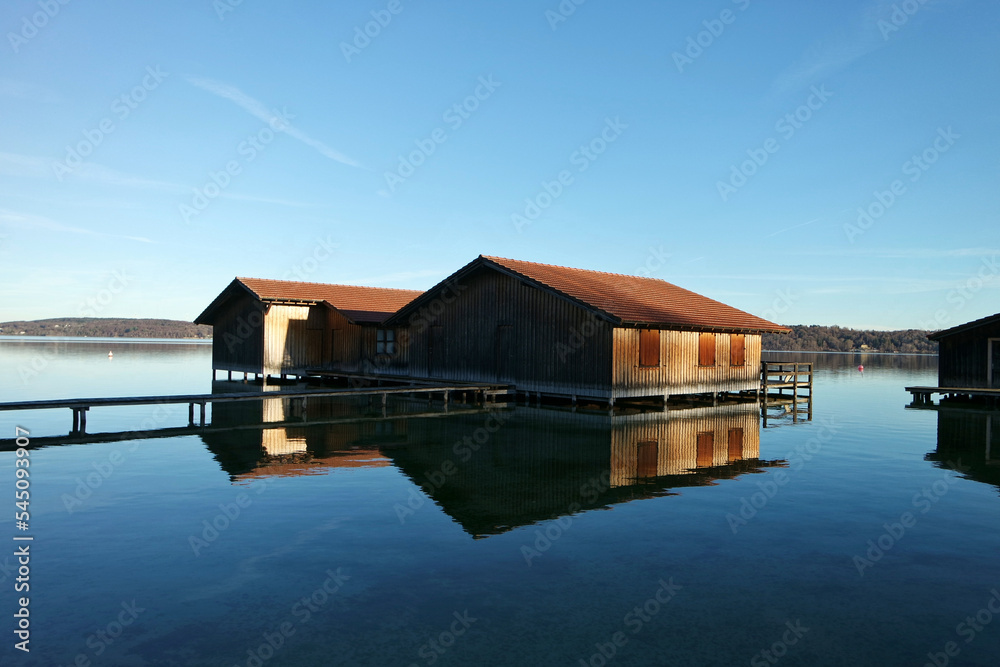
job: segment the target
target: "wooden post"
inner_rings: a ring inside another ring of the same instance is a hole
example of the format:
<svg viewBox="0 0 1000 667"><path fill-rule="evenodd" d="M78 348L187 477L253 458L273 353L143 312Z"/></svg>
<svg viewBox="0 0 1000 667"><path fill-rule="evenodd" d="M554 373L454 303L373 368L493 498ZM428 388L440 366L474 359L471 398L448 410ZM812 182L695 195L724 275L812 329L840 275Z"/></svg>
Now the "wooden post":
<svg viewBox="0 0 1000 667"><path fill-rule="evenodd" d="M89 410L89 407L84 407L80 409L80 426L79 430L80 434L85 434L86 430L87 411Z"/></svg>
<svg viewBox="0 0 1000 667"><path fill-rule="evenodd" d="M200 402L200 424L203 428L206 424L206 402Z"/></svg>
<svg viewBox="0 0 1000 667"><path fill-rule="evenodd" d="M189 421L188 425L193 427L194 423L194 404L192 401L189 405L189 409L188 413Z"/></svg>
<svg viewBox="0 0 1000 667"><path fill-rule="evenodd" d="M231 382L232 380L232 372L233 371L229 370L227 380Z"/></svg>
<svg viewBox="0 0 1000 667"><path fill-rule="evenodd" d="M71 408L73 417L72 420L72 433L77 433L79 430L79 408Z"/></svg>

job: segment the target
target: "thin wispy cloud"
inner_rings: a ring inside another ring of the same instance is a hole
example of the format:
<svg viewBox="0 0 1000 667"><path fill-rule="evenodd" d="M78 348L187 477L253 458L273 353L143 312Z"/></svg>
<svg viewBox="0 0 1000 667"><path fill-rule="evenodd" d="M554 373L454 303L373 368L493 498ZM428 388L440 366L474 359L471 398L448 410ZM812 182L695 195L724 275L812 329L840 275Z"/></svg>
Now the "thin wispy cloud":
<svg viewBox="0 0 1000 667"><path fill-rule="evenodd" d="M779 230L768 235L764 238L770 238L786 232L794 230L803 227L808 226L820 221L822 218L816 218L816 219L803 223L795 225Z"/></svg>
<svg viewBox="0 0 1000 667"><path fill-rule="evenodd" d="M23 229L40 229L60 233L78 234L82 235L122 239L144 243L154 243L149 238L129 235L112 234L89 229L62 224L45 217L0 209L0 223Z"/></svg>
<svg viewBox="0 0 1000 667"><path fill-rule="evenodd" d="M188 194L191 190L190 186L159 180L146 178L118 171L97 163L87 162L82 164L64 178L65 182L76 179L100 185L124 187L134 189L182 194ZM0 175L40 178L56 179L52 160L42 157L0 152ZM307 203L269 197L225 191L217 196L222 199L272 204L298 208L312 206Z"/></svg>
<svg viewBox="0 0 1000 667"><path fill-rule="evenodd" d="M210 93L233 102L277 131L280 131L314 149L327 158L334 160L353 167L364 168L360 163L320 141L313 138L292 125L287 118L269 109L262 103L232 85L200 77L186 77L190 83Z"/></svg>
<svg viewBox="0 0 1000 667"><path fill-rule="evenodd" d="M800 60L780 74L773 83L772 88L775 94L781 94L823 81L868 55L890 44L895 31L888 33L888 40L885 26L887 21L891 26L891 17L898 4L898 0L876 0L851 17L850 24L830 36L816 42L805 52ZM947 0L927 0L920 5L920 11L927 11L930 6L940 4Z"/></svg>
<svg viewBox="0 0 1000 667"><path fill-rule="evenodd" d="M59 97L54 91L39 85L7 78L0 78L0 97L4 97L46 103L52 103L60 101Z"/></svg>

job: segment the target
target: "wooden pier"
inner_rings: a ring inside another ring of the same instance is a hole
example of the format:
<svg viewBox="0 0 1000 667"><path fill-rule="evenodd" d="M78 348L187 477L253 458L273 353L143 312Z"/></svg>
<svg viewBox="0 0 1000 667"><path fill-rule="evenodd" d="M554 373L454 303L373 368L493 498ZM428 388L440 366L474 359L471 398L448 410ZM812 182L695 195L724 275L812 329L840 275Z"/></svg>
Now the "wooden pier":
<svg viewBox="0 0 1000 667"><path fill-rule="evenodd" d="M964 399L985 398L995 404L1000 395L1000 388L940 387L917 386L904 387L912 396L914 404L933 404L933 394L939 394L947 398L960 398Z"/></svg>
<svg viewBox="0 0 1000 667"><path fill-rule="evenodd" d="M812 395L813 385L813 368L812 363L802 362L761 361L761 389L765 397L771 395L772 390L777 390L776 397L803 397ZM808 394L799 394L800 390L808 390ZM791 391L790 395L785 394L786 389Z"/></svg>
<svg viewBox="0 0 1000 667"><path fill-rule="evenodd" d="M453 394L461 395L463 402L470 394L477 403L485 404L494 402L495 396L508 393L508 386L495 384L457 384L429 386L406 386L352 389L333 389L205 394L98 398L61 399L0 403L0 411L11 411L68 408L73 412L72 434L86 434L87 412L93 407L148 405L188 404L188 426L195 426L195 406L200 406L199 426L206 426L206 405L210 403L246 401L281 398L286 399L299 399L301 414L305 414L306 403L309 398L328 398L361 396L380 397L384 411L389 395L427 395L429 402L439 393L446 408Z"/></svg>

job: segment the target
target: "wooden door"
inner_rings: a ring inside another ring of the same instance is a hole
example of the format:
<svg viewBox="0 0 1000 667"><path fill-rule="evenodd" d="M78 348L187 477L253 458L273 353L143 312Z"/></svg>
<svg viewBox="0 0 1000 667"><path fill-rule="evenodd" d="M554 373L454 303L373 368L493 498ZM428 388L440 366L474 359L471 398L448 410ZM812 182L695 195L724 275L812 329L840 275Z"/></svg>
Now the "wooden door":
<svg viewBox="0 0 1000 667"><path fill-rule="evenodd" d="M714 432L702 432L697 434L697 467L709 467L713 466L714 460Z"/></svg>
<svg viewBox="0 0 1000 667"><path fill-rule="evenodd" d="M728 461L733 462L738 461L743 459L744 432L743 428L731 428L728 433Z"/></svg>
<svg viewBox="0 0 1000 667"><path fill-rule="evenodd" d="M645 441L637 443L637 464L636 477L640 479L646 479L656 477L658 473L658 442L654 440L652 441Z"/></svg>

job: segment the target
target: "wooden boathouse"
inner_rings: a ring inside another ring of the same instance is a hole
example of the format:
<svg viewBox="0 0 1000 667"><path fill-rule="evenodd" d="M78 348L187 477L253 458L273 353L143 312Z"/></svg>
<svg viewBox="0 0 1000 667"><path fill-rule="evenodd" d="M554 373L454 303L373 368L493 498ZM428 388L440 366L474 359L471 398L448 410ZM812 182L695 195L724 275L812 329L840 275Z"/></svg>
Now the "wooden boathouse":
<svg viewBox="0 0 1000 667"><path fill-rule="evenodd" d="M969 398L988 398L995 402L1000 396L1000 313L930 334L928 338L939 342L939 378L937 387L907 387L916 402L928 403L934 393Z"/></svg>
<svg viewBox="0 0 1000 667"><path fill-rule="evenodd" d="M362 373L378 368L384 372L403 372L407 362L405 350L397 342L397 330L381 326L383 321L407 303L420 295L421 291L246 278L236 278L193 322L213 326L213 371L242 372L266 379L271 376L303 376L315 369Z"/></svg>
<svg viewBox="0 0 1000 667"><path fill-rule="evenodd" d="M760 392L761 385L761 333L790 331L786 328L662 280L563 267L482 255L402 308L382 325L408 331L407 362L396 367L413 377L454 381L509 383L519 392L599 400L612 405L619 399L654 397L665 402L672 395Z"/></svg>

